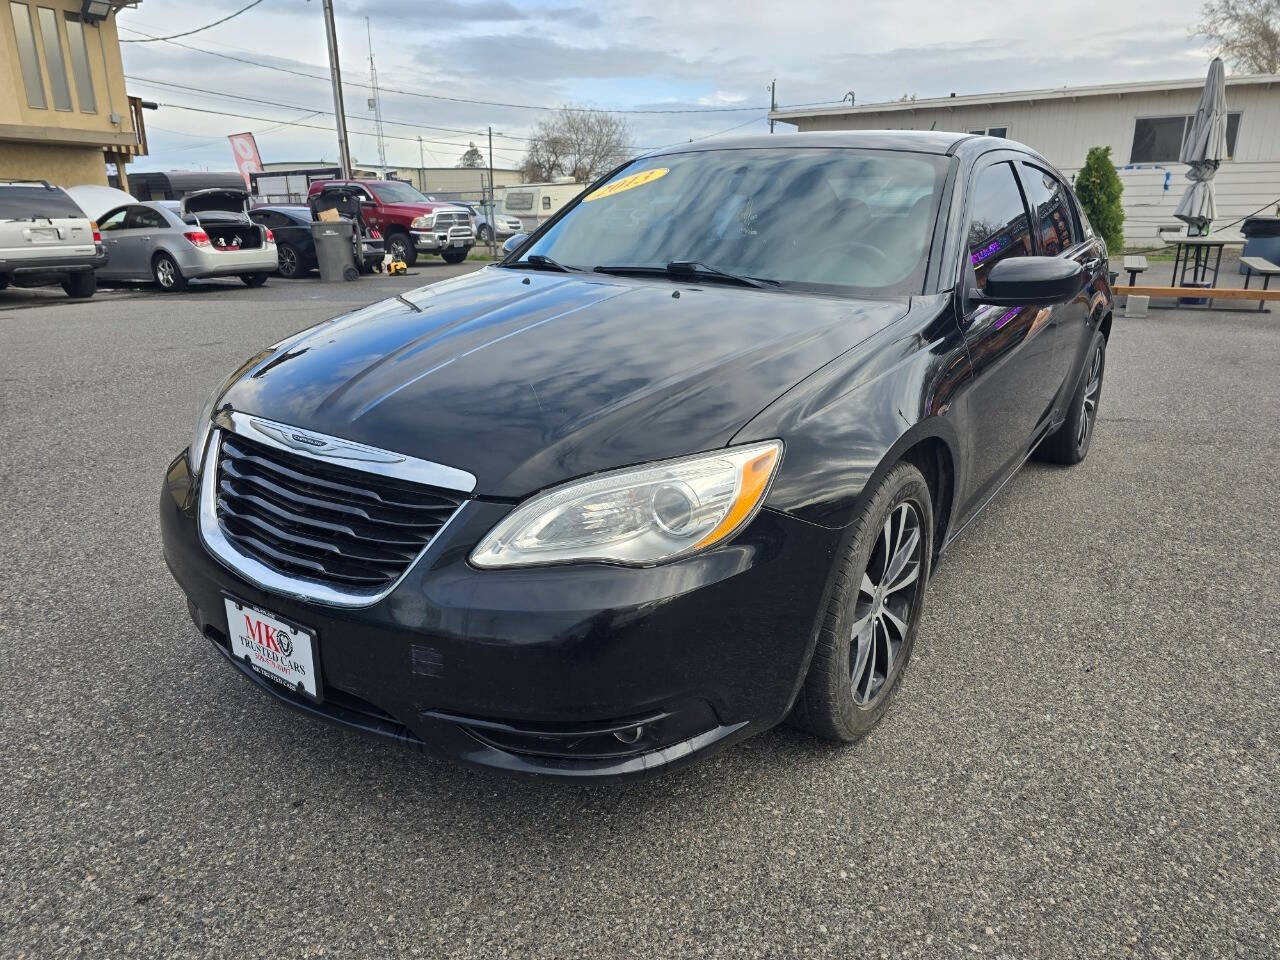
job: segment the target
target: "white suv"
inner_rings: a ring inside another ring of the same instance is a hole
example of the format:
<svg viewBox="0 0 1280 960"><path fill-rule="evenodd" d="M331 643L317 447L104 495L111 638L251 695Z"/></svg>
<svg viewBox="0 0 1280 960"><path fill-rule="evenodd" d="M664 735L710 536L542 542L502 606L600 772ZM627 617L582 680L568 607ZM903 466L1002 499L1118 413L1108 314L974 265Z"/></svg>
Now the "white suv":
<svg viewBox="0 0 1280 960"><path fill-rule="evenodd" d="M59 283L72 298L91 297L96 290L95 269L104 265L107 259L97 227L64 190L43 181L0 181L0 290L11 284L27 287Z"/></svg>

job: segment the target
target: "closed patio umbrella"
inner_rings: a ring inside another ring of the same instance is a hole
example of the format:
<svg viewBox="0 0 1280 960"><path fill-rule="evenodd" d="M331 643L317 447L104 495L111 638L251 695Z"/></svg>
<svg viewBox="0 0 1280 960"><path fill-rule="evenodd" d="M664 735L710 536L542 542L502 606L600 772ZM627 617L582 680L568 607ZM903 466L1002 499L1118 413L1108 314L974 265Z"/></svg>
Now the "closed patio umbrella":
<svg viewBox="0 0 1280 960"><path fill-rule="evenodd" d="M1191 182L1185 190L1174 215L1188 224L1188 235L1205 235L1216 214L1213 179L1227 152L1227 114L1225 102L1225 74L1223 61L1216 57L1211 64L1196 112L1193 117L1180 152L1179 161L1188 165L1186 176Z"/></svg>

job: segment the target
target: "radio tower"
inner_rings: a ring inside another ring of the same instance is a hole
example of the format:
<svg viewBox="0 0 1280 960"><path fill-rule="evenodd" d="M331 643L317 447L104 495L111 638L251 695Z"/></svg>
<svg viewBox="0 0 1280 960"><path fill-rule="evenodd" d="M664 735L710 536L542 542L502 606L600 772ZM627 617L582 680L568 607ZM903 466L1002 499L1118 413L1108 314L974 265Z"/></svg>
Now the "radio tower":
<svg viewBox="0 0 1280 960"><path fill-rule="evenodd" d="M386 156L378 84L372 46L370 20L366 16L366 25L369 48L369 59L371 82L373 95L368 102L375 115L376 130L380 168L379 178L386 179Z"/></svg>

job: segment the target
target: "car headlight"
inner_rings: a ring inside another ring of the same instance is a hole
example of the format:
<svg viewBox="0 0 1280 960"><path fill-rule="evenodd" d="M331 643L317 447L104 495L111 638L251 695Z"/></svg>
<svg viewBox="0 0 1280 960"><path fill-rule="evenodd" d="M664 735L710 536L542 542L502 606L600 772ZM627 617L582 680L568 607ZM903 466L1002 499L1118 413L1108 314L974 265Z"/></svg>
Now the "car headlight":
<svg viewBox="0 0 1280 960"><path fill-rule="evenodd" d="M281 347L310 334L312 327L261 351L245 361L213 391L202 408L196 422L192 443L188 451L188 461L193 475L200 475L209 436L213 427L213 417L219 402L228 389L244 374L259 363L273 355Z"/></svg>
<svg viewBox="0 0 1280 960"><path fill-rule="evenodd" d="M428 216L418 216L411 221L411 227L415 229L429 229L431 226L431 222L432 218Z"/></svg>
<svg viewBox="0 0 1280 960"><path fill-rule="evenodd" d="M202 408L196 423L192 443L188 453L188 461L193 475L200 475L205 451L213 425L213 416L215 408L225 389L225 385L220 385L210 396Z"/></svg>
<svg viewBox="0 0 1280 960"><path fill-rule="evenodd" d="M629 565L652 565L692 554L728 539L752 519L762 504L781 459L782 443L776 440L730 448L672 461L613 471L560 486L531 498L498 523L472 552L471 563L480 568L518 567L571 562L599 562Z"/></svg>

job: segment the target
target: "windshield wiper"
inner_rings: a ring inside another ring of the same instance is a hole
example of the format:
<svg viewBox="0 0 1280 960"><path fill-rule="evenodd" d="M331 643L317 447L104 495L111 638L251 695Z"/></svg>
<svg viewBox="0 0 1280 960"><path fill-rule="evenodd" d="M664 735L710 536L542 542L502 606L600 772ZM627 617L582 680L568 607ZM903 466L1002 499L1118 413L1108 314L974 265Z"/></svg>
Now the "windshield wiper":
<svg viewBox="0 0 1280 960"><path fill-rule="evenodd" d="M725 281L755 288L776 287L780 286L780 282L775 280L737 275L718 269L700 261L688 261L676 260L668 263L665 267L647 266L606 265L594 267L594 272L612 274L627 274L673 276L684 276Z"/></svg>
<svg viewBox="0 0 1280 960"><path fill-rule="evenodd" d="M567 266L545 255L533 254L521 260L503 266L518 268L529 267L536 269L571 273L583 271L579 268Z"/></svg>

